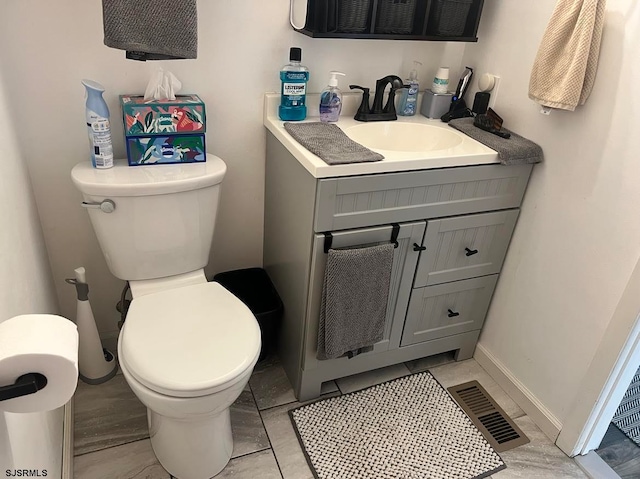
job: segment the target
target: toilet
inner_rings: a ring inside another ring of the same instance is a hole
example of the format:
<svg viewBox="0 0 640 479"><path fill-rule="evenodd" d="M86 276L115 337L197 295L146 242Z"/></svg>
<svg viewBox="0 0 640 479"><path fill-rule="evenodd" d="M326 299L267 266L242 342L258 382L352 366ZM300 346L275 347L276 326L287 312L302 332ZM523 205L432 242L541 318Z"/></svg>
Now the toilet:
<svg viewBox="0 0 640 479"><path fill-rule="evenodd" d="M77 164L71 174L73 182L83 195L82 206L86 208L110 271L118 278L129 281L133 298L118 340L119 363L125 379L135 394L146 407L151 443L158 460L169 473L180 479L208 479L219 473L229 461L233 448L229 409L247 384L260 353L261 342L259 327L255 317L244 304L219 284L207 281L203 270L208 261L222 182L226 171L225 162L213 155L207 155L207 162L197 163L129 167L125 161L118 161L113 168L102 170L93 168L89 162Z"/></svg>

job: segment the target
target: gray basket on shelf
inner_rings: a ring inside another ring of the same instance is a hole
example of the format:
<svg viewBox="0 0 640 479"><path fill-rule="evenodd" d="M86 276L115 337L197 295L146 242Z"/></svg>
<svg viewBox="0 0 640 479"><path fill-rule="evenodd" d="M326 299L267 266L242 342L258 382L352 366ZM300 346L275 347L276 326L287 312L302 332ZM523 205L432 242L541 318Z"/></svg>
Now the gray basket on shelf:
<svg viewBox="0 0 640 479"><path fill-rule="evenodd" d="M347 33L360 33L367 32L368 28L368 22L371 6L371 0L338 0L337 16L337 31Z"/></svg>
<svg viewBox="0 0 640 479"><path fill-rule="evenodd" d="M466 26L468 15L474 0L434 0L432 17L434 20L434 34L444 36L459 36L463 35Z"/></svg>
<svg viewBox="0 0 640 479"><path fill-rule="evenodd" d="M411 34L413 30L415 12L416 8L416 0L379 0L378 4L378 8L375 33Z"/></svg>

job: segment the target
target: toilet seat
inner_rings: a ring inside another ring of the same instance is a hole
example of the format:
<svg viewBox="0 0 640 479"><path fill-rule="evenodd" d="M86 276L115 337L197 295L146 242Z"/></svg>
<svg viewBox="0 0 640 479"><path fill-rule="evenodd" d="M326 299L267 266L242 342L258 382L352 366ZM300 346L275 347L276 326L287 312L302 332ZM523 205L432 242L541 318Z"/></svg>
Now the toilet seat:
<svg viewBox="0 0 640 479"><path fill-rule="evenodd" d="M131 375L149 389L172 397L194 397L212 394L230 386L242 377L244 372L253 366L260 351L260 330L254 315L243 303L219 284L211 282L182 287L150 294L134 299L130 306L121 335L122 356L119 360L124 362Z"/></svg>

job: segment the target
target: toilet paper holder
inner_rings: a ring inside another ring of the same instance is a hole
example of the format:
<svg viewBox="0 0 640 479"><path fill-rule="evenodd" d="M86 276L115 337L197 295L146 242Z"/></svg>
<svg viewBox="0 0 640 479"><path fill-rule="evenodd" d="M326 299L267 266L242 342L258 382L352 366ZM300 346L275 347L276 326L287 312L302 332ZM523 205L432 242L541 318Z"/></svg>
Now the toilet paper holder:
<svg viewBox="0 0 640 479"><path fill-rule="evenodd" d="M44 375L37 373L28 373L17 378L14 384L0 387L0 401L12 399L36 393L47 385L47 379Z"/></svg>

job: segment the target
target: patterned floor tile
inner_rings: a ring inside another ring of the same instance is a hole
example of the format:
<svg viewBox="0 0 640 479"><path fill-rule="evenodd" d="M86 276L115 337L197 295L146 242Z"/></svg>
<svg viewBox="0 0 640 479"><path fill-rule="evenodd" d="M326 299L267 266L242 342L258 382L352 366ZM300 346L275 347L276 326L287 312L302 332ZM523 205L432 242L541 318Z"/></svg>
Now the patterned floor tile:
<svg viewBox="0 0 640 479"><path fill-rule="evenodd" d="M273 355L263 361L257 364L255 368L249 383L257 404L259 410L263 410L297 401L290 382L277 356ZM338 387L334 381L330 381L322 384L322 394L326 394L332 392L337 391Z"/></svg>
<svg viewBox="0 0 640 479"><path fill-rule="evenodd" d="M146 408L133 393L127 384L123 375L119 374L103 384L92 386L79 381L74 398L74 454L79 455L140 440L149 437L147 422Z"/></svg>
<svg viewBox="0 0 640 479"><path fill-rule="evenodd" d="M293 403L261 411L261 415L275 455L284 479L315 479L308 465L298 440L289 416L288 411L315 400L302 403ZM336 395L340 393L331 393L322 397L330 397Z"/></svg>
<svg viewBox="0 0 640 479"><path fill-rule="evenodd" d="M531 479L582 479L587 477L578 466L573 459L568 457L554 444L547 437L533 422L527 415L514 420L516 424L530 440L530 443L500 454L508 468L492 475L493 479L518 479L522 478Z"/></svg>
<svg viewBox="0 0 640 479"><path fill-rule="evenodd" d="M76 457L74 461L74 479L169 479L170 475L158 462L153 452L150 441L146 439L115 447L110 448Z"/></svg>
<svg viewBox="0 0 640 479"><path fill-rule="evenodd" d="M282 479L278 466L273 453L270 449L263 451L232 459L221 473L214 478L216 479Z"/></svg>
<svg viewBox="0 0 640 479"><path fill-rule="evenodd" d="M233 457L237 457L270 448L269 441L261 419L251 392L244 390L240 396L230 408L231 422L234 442Z"/></svg>

